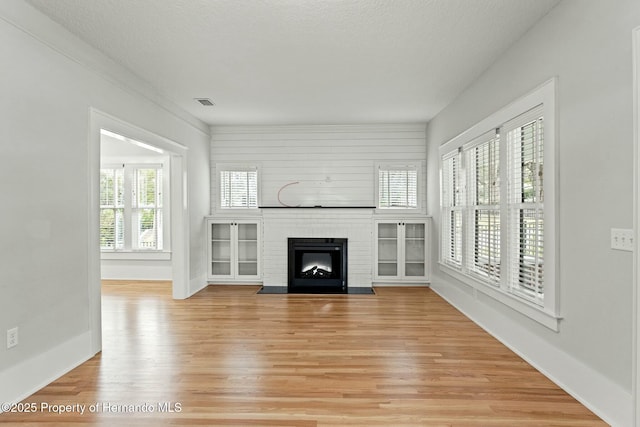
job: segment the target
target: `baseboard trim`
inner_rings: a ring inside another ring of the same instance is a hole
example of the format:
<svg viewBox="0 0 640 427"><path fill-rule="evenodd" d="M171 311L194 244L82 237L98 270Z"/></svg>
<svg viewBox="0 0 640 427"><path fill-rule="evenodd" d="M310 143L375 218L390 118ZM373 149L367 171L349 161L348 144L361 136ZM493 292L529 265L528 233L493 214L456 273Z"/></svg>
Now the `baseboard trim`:
<svg viewBox="0 0 640 427"><path fill-rule="evenodd" d="M90 353L91 343L91 332L87 331L49 350L35 356L5 370L0 373L0 402L7 403L18 403L83 363L94 356ZM4 412L0 408L0 413Z"/></svg>
<svg viewBox="0 0 640 427"><path fill-rule="evenodd" d="M432 282L431 289L475 323L521 357L527 362L610 425L615 426L633 426L633 395L621 387L593 369L526 329L512 322L505 316L442 279Z"/></svg>

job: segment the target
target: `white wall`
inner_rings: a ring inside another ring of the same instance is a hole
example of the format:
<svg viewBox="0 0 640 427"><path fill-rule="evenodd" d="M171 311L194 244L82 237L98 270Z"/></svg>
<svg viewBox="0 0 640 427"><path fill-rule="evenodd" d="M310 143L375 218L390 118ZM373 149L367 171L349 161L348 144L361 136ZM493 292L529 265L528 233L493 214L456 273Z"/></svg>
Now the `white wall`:
<svg viewBox="0 0 640 427"><path fill-rule="evenodd" d="M438 207L438 146L554 76L558 77L557 111L559 132L556 144L559 148L559 274L561 323L560 332L556 333L482 295L476 295L468 288L435 268L434 288L587 404L613 425L631 425L632 339L632 254L610 250L610 228L632 228L633 173L631 30L640 24L640 1L622 0L615 2L564 0L508 51L450 105L429 123L427 132L428 150L428 207L434 218L434 245L437 249L440 221ZM529 337L538 347L529 346L517 337ZM578 372L589 374L588 379L579 378ZM564 366L560 360L573 362Z"/></svg>
<svg viewBox="0 0 640 427"><path fill-rule="evenodd" d="M206 126L164 101L142 81L83 43L20 0L0 1L0 57L4 58L0 72L0 116L3 122L0 137L0 192L4 201L0 206L0 307L0 337L8 328L19 327L19 346L8 350L0 344L0 401L12 401L26 396L91 355L90 310L88 305L89 255L96 248L88 248L90 199L89 152L89 119L91 107L188 147L188 202L190 210L190 254L189 273L192 288L205 285L204 242L202 235L202 218L209 212L209 138Z"/></svg>
<svg viewBox="0 0 640 427"><path fill-rule="evenodd" d="M101 261L101 278L107 280L133 280L172 281L172 266L169 252L163 259L147 259L143 256L133 258L109 257L102 256Z"/></svg>
<svg viewBox="0 0 640 427"><path fill-rule="evenodd" d="M229 163L260 164L260 204L264 206L280 206L277 193L285 184L297 181L301 183L283 189L280 200L287 205L360 206L376 206L374 186L376 177L374 169L377 162L416 161L425 162L425 124L404 125L278 126L213 127L211 146L211 212L215 214L218 188L216 164Z"/></svg>

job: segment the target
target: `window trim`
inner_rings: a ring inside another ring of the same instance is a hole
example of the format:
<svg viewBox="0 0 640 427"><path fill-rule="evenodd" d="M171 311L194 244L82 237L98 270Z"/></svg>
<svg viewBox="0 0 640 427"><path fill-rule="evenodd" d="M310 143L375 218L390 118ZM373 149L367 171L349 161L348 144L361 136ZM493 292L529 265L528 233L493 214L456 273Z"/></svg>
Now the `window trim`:
<svg viewBox="0 0 640 427"><path fill-rule="evenodd" d="M424 161L404 161L385 162L376 162L374 166L374 189L375 213L390 214L396 215L400 213L404 214L417 213L425 213L424 177ZM381 170L410 170L412 169L416 170L416 199L417 205L415 208L411 207L380 207L379 188L379 174Z"/></svg>
<svg viewBox="0 0 640 427"><path fill-rule="evenodd" d="M257 163L216 163L214 170L212 186L212 191L214 195L215 205L215 212L227 214L243 214L259 212L261 204L261 178L261 165ZM256 207L222 207L221 180L221 171L255 171L257 175L256 190L256 200L257 204Z"/></svg>
<svg viewBox="0 0 640 427"><path fill-rule="evenodd" d="M556 94L557 78L552 78L537 88L507 105L452 139L441 145L439 152L440 186L442 195L442 184L443 156L469 145L475 140L493 129L500 128L508 122L542 104L544 109L544 152L545 178L543 185L545 195L543 213L545 231L544 236L545 270L544 274L545 292L543 303L541 306L520 297L499 287L495 287L477 279L466 272L464 267L465 245L463 233L463 266L460 270L445 262L442 255L443 241L439 241L438 262L442 271L470 286L474 289L504 304L555 331L559 330L559 290L560 286L557 267L559 259L557 232L558 216L556 210L558 203L558 192L556 186L558 179L557 160L558 156L556 119L557 115L555 102ZM441 216L440 232L444 230L444 222ZM503 227L509 226L505 221L501 221ZM501 159L507 154L501 150ZM441 201L440 213L444 209Z"/></svg>

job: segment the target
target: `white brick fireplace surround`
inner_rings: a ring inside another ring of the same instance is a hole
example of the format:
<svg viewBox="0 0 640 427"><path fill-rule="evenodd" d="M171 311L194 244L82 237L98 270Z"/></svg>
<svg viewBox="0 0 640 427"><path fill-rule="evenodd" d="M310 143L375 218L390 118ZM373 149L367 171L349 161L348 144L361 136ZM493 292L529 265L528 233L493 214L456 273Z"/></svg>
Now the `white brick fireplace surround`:
<svg viewBox="0 0 640 427"><path fill-rule="evenodd" d="M263 282L265 287L286 287L288 282L287 271L288 238L348 238L347 248L348 254L348 287L351 292L372 289L372 267L373 251L372 247L373 209L327 208L288 208L286 209L263 209Z"/></svg>

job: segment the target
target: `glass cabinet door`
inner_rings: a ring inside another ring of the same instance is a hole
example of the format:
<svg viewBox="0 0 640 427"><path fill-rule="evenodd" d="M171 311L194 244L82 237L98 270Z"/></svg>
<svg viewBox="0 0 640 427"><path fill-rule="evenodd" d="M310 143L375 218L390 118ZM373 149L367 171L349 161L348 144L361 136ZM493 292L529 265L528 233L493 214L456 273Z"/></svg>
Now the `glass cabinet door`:
<svg viewBox="0 0 640 427"><path fill-rule="evenodd" d="M210 223L211 231L211 275L231 275L231 231L232 225L229 223Z"/></svg>
<svg viewBox="0 0 640 427"><path fill-rule="evenodd" d="M426 243L425 223L405 223L404 228L404 241L405 245L404 250L405 255L404 274L407 277L420 277L425 276L426 272L425 263L426 251L425 253Z"/></svg>
<svg viewBox="0 0 640 427"><path fill-rule="evenodd" d="M392 223L378 223L377 238L377 273L379 277L390 276L398 276L398 225L393 221Z"/></svg>
<svg viewBox="0 0 640 427"><path fill-rule="evenodd" d="M258 275L258 225L255 223L237 223L237 276L254 276Z"/></svg>

